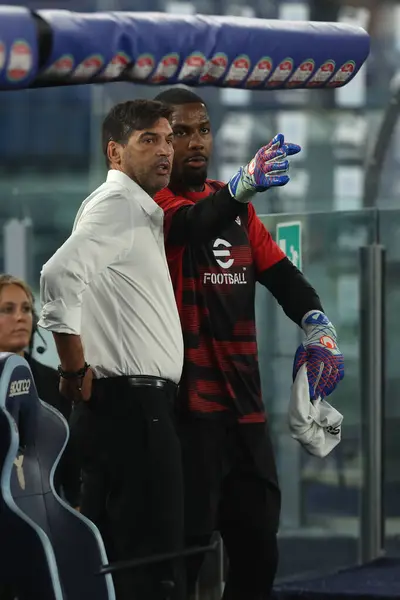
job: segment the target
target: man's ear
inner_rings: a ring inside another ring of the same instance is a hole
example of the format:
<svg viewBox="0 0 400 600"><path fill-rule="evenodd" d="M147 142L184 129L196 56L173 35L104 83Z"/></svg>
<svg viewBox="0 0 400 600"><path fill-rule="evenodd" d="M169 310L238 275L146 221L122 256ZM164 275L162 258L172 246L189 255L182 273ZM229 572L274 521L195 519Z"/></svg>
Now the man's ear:
<svg viewBox="0 0 400 600"><path fill-rule="evenodd" d="M107 151L107 156L110 163L114 163L115 164L120 165L122 161L122 158L123 146L117 142L116 142L112 140L108 142Z"/></svg>

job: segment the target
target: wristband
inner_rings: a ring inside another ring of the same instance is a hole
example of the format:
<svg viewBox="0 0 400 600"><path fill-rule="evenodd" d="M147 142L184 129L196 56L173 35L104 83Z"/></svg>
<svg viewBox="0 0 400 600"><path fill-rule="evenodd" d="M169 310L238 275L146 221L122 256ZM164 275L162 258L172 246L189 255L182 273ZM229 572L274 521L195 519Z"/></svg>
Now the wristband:
<svg viewBox="0 0 400 600"><path fill-rule="evenodd" d="M83 367L77 371L66 371L62 369L61 365L58 366L58 372L61 378L69 380L76 379L81 380L77 390L81 391L82 387L82 382L86 374L90 367L90 366L86 361Z"/></svg>

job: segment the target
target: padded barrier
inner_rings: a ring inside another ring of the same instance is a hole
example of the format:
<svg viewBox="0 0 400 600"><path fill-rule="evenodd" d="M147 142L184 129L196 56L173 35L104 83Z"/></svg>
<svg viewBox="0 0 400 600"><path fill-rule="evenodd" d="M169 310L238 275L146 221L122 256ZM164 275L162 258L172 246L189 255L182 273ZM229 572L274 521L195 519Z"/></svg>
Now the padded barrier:
<svg viewBox="0 0 400 600"><path fill-rule="evenodd" d="M35 13L46 23L52 37L47 56L41 58L42 67L33 82L29 77L27 85L39 86L65 85L122 80L151 85L182 84L193 86L213 86L260 90L340 87L350 82L368 57L370 44L369 35L361 28L339 23L307 22L294 22L237 17L205 16L201 15L189 16L141 12L75 13L65 10L40 10ZM31 31L26 22L26 10L15 9L14 19L3 20L3 14L11 14L12 10L0 7L0 38L7 47L27 38ZM16 86L3 75L0 82L2 89L10 89ZM7 60L2 72L8 73L9 65ZM24 87L21 80L18 87Z"/></svg>
<svg viewBox="0 0 400 600"><path fill-rule="evenodd" d="M37 30L36 25L29 10L23 7L1 7L0 12L0 89L15 89L28 87L34 80L37 74L38 68L38 47Z"/></svg>

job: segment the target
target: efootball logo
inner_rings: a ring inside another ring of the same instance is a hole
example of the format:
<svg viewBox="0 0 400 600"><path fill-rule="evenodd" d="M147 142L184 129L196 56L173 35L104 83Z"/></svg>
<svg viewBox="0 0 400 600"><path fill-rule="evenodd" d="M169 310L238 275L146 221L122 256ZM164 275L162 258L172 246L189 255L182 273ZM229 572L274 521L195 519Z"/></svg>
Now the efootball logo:
<svg viewBox="0 0 400 600"><path fill-rule="evenodd" d="M246 267L243 267L241 271L233 273L229 272L205 272L203 275L203 284L224 285L246 284L247 282L245 275ZM225 270L229 269L234 265L234 260L231 256L231 251L232 245L227 241L221 238L217 238L213 244L213 253L218 266Z"/></svg>
<svg viewBox="0 0 400 600"><path fill-rule="evenodd" d="M231 267L234 263L234 259L227 257L231 256L229 248L232 248L231 244L227 241L218 237L213 244L213 253L216 259L217 264L223 269L227 269ZM221 260L219 259L226 256L229 260Z"/></svg>

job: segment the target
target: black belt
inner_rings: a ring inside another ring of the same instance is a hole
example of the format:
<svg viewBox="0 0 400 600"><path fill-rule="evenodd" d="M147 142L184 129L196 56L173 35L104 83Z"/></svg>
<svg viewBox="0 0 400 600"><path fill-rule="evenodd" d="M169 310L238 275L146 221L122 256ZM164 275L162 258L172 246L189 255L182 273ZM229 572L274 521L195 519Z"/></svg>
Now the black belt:
<svg viewBox="0 0 400 600"><path fill-rule="evenodd" d="M92 380L94 389L102 390L106 395L110 390L112 393L117 389L126 390L126 387L133 388L150 388L162 390L175 397L177 395L178 385L170 380L161 377L142 375L135 376L121 376L101 378Z"/></svg>
<svg viewBox="0 0 400 600"><path fill-rule="evenodd" d="M131 394L127 388L157 389L164 392L168 397L171 402L175 402L179 386L170 380L164 378L144 375L130 376L119 376L93 379L93 390L91 399L87 404L91 409L97 410L103 407L110 411L110 404L115 407L118 413L118 407L129 405L132 401L133 389ZM79 401L74 405L86 404L84 401ZM114 402L115 398L119 401Z"/></svg>
<svg viewBox="0 0 400 600"><path fill-rule="evenodd" d="M127 382L130 387L149 387L161 389L168 389L176 393L178 386L170 380L158 377L152 376L139 375L137 376L129 376L126 378Z"/></svg>

